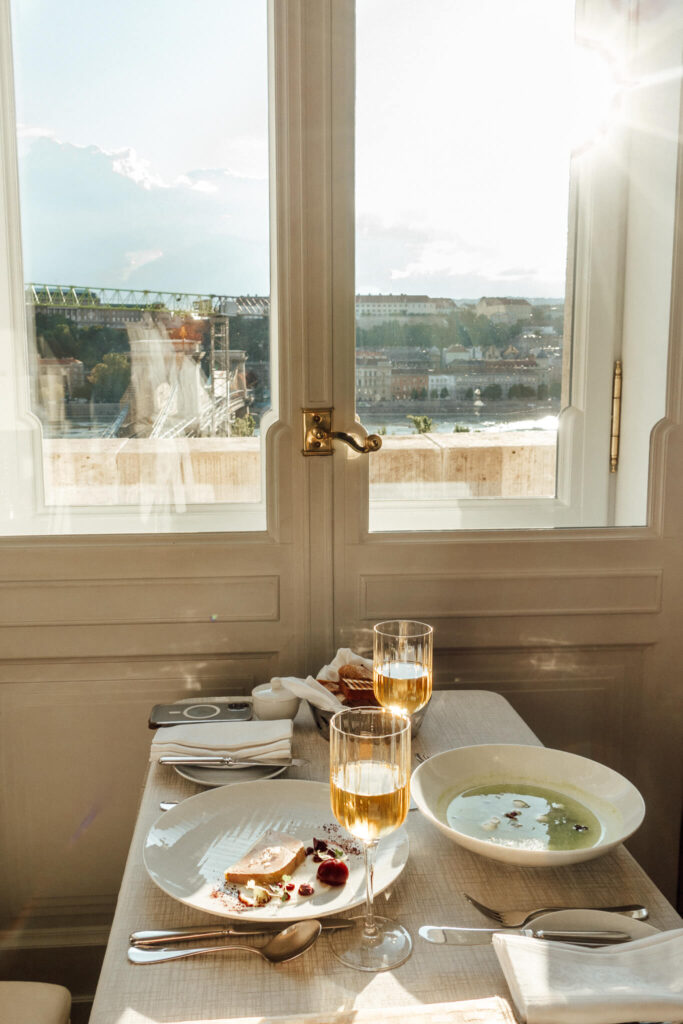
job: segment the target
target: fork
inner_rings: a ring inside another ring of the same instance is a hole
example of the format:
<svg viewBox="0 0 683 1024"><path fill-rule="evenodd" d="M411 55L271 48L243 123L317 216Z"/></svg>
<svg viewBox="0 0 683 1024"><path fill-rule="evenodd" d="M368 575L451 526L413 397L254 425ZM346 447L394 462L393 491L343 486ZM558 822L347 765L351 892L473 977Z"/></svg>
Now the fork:
<svg viewBox="0 0 683 1024"><path fill-rule="evenodd" d="M556 906L540 908L530 911L524 911L520 909L512 909L500 911L488 907L464 892L462 895L485 916L506 927L518 928L523 927L535 918L543 914L560 910L584 909L599 910L625 914L639 920L644 920L649 916L648 911L643 905L629 905L606 907L578 907Z"/></svg>
<svg viewBox="0 0 683 1024"><path fill-rule="evenodd" d="M421 753L416 753L415 756L416 761L420 764L427 760L428 760L429 755ZM413 811L418 809L418 808L411 795L410 802L409 811Z"/></svg>

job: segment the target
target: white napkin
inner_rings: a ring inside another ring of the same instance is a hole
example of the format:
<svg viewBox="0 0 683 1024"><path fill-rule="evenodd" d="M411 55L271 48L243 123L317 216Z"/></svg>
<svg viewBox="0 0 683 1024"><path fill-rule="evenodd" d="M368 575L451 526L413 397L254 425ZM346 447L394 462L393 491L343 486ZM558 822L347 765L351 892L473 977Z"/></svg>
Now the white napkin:
<svg viewBox="0 0 683 1024"><path fill-rule="evenodd" d="M311 676L304 679L293 677L278 677L282 686L296 696L306 700L323 710L334 712L341 710L344 706L340 700Z"/></svg>
<svg viewBox="0 0 683 1024"><path fill-rule="evenodd" d="M365 658L357 654L350 649L346 648L342 648L337 651L336 656L330 664L322 668L318 675L318 679L322 679L335 682L339 680L339 676L338 669L345 665L350 664L361 665L371 670L373 666L372 659Z"/></svg>
<svg viewBox="0 0 683 1024"><path fill-rule="evenodd" d="M335 713L345 707L338 697L328 691L318 680L309 675L305 680L294 677L283 677L279 679L283 686L295 695L308 701L323 710ZM372 659L366 659L347 648L340 648L331 663L323 667L318 674L318 679L334 682L339 682L338 668L348 664L357 664L372 669Z"/></svg>
<svg viewBox="0 0 683 1024"><path fill-rule="evenodd" d="M208 722L175 725L161 728L156 731L151 745L150 760L156 762L161 755L199 755L226 754L239 757L277 760L290 757L294 722L290 720L253 721L238 722Z"/></svg>
<svg viewBox="0 0 683 1024"><path fill-rule="evenodd" d="M519 1014L527 1024L618 1024L633 1021L683 1022L683 928L660 933L620 945L589 949L556 942L498 933L493 936L493 944Z"/></svg>

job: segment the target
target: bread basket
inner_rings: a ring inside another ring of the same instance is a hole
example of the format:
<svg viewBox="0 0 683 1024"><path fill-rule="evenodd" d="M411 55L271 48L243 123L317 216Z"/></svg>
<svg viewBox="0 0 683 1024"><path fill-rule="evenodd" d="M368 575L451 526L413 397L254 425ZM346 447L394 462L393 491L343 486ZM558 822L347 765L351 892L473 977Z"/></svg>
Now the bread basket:
<svg viewBox="0 0 683 1024"><path fill-rule="evenodd" d="M372 659L363 657L349 648L340 648L331 663L320 670L317 674L317 681L324 686L327 681L334 681L339 679L339 671L343 671L344 666L362 666L371 677ZM329 725L334 712L319 707L309 702L316 726L323 737L329 741ZM411 736L417 736L428 706L427 705L411 715ZM368 678L367 673L363 678Z"/></svg>
<svg viewBox="0 0 683 1024"><path fill-rule="evenodd" d="M312 704L309 704L317 729L326 740L329 740L329 727L330 721L333 716L333 712L322 709ZM415 737L418 733L429 705L428 704L410 716L411 720L411 736Z"/></svg>

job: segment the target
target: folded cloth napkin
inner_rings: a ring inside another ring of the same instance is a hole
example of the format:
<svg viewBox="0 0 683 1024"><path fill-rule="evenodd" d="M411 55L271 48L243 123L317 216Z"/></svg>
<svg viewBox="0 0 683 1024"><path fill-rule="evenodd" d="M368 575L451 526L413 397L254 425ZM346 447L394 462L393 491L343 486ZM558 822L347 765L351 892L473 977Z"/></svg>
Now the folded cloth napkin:
<svg viewBox="0 0 683 1024"><path fill-rule="evenodd" d="M289 720L209 722L175 725L158 729L155 733L151 746L150 761L157 761L161 755L200 755L223 754L249 759L277 760L290 757L293 729L293 722Z"/></svg>
<svg viewBox="0 0 683 1024"><path fill-rule="evenodd" d="M493 936L493 944L520 1017L528 1024L619 1024L634 1021L683 1022L683 929L662 932L621 945L587 949L567 944L499 933Z"/></svg>
<svg viewBox="0 0 683 1024"><path fill-rule="evenodd" d="M330 664L323 667L318 674L318 679L326 680L335 682L339 680L339 670L342 666L352 664L361 665L372 670L373 664L372 659L365 658L357 654L348 648L340 648Z"/></svg>
<svg viewBox="0 0 683 1024"><path fill-rule="evenodd" d="M306 700L323 710L334 712L341 710L344 706L338 698L311 676L304 679L295 677L278 677L282 686L296 696Z"/></svg>

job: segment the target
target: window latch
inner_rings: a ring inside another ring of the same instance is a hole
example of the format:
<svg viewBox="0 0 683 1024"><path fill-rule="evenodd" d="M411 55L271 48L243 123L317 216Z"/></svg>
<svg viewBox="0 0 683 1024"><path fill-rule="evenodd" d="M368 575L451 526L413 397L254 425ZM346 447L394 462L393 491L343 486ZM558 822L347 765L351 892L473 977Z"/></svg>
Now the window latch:
<svg viewBox="0 0 683 1024"><path fill-rule="evenodd" d="M378 451L382 445L382 440L380 436L373 434L368 435L364 440L359 440L353 436L344 432L332 430L332 409L303 409L303 418L304 441L302 453L306 455L333 455L333 442L336 438L347 444L356 452L366 454Z"/></svg>

